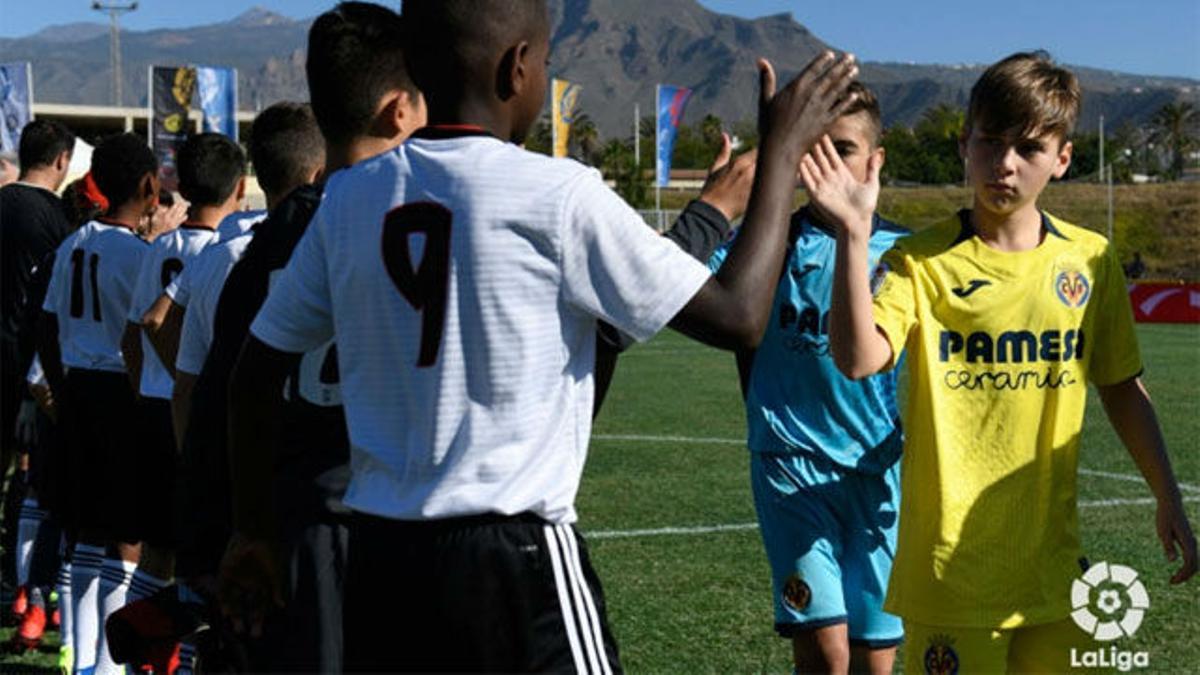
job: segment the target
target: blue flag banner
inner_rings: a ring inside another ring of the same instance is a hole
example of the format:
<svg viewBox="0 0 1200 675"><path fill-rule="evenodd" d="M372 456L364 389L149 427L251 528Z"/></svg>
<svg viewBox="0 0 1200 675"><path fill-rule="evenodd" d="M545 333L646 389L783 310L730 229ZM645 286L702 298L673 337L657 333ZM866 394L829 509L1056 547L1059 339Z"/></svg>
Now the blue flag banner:
<svg viewBox="0 0 1200 675"><path fill-rule="evenodd" d="M671 161L676 135L686 105L692 93L691 89L667 85L659 85L657 89L656 118L656 184L662 188L668 184Z"/></svg>
<svg viewBox="0 0 1200 675"><path fill-rule="evenodd" d="M13 152L18 150L21 132L26 124L32 119L32 80L30 62L0 63L0 151Z"/></svg>
<svg viewBox="0 0 1200 675"><path fill-rule="evenodd" d="M236 117L237 105L237 69L202 66L196 66L197 93L203 116L203 131L220 133L238 141L238 129Z"/></svg>

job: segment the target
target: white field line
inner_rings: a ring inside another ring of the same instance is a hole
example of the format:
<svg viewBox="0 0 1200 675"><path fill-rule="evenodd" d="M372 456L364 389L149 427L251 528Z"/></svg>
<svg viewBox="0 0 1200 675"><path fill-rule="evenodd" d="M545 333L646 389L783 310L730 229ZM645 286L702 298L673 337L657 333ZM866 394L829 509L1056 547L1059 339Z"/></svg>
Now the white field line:
<svg viewBox="0 0 1200 675"><path fill-rule="evenodd" d="M589 540L637 538L655 536L686 535L699 535L726 532L755 530L759 527L757 523L737 523L731 524L685 527L669 527L623 530L608 530L584 532L584 536ZM1154 498L1136 498L1134 499L1110 499L1079 502L1078 508L1096 508L1120 506L1151 505L1155 504ZM1200 502L1200 496L1190 496L1183 499L1188 502Z"/></svg>
<svg viewBox="0 0 1200 675"><path fill-rule="evenodd" d="M745 445L745 439L737 439L710 437L698 437L654 435L620 434L593 434L591 439L603 441L630 441L683 443L702 444ZM1144 483L1144 479L1140 476L1133 474L1117 473L1083 468L1079 468L1078 472L1083 475L1087 475L1129 482ZM1200 486L1183 483L1179 483L1180 491L1200 493Z"/></svg>
<svg viewBox="0 0 1200 675"><path fill-rule="evenodd" d="M1145 483L1144 478L1138 475L1130 474L1117 473L1081 468L1077 471L1083 475L1088 475L1118 480L1143 484ZM1183 483L1179 483L1180 490L1186 492L1195 492L1200 493L1200 487Z"/></svg>

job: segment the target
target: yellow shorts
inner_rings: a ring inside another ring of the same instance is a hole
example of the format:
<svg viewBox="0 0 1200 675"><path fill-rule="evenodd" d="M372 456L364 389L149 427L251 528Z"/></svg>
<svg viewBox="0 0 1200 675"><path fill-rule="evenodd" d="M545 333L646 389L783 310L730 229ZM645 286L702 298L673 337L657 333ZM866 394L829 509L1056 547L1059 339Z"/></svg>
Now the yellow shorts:
<svg viewBox="0 0 1200 675"><path fill-rule="evenodd" d="M1059 622L1007 629L929 626L905 620L905 672L910 674L923 673L942 675L985 673L1048 673L1085 672L1080 666L1072 667L1072 649L1080 656L1086 651L1098 649L1097 643L1071 620L1067 619Z"/></svg>

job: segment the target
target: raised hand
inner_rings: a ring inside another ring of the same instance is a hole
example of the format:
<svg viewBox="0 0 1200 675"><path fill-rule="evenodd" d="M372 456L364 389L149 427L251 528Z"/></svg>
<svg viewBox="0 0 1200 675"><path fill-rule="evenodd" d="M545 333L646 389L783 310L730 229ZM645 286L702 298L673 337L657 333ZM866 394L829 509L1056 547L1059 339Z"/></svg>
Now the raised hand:
<svg viewBox="0 0 1200 675"><path fill-rule="evenodd" d="M825 220L846 230L849 234L869 237L873 214L877 205L880 189L879 175L883 160L877 155L872 155L868 161L866 181L861 183L853 176L840 157L830 137L826 134L800 162L800 175L809 195L811 203Z"/></svg>
<svg viewBox="0 0 1200 675"><path fill-rule="evenodd" d="M235 533L231 539L221 562L218 583L218 599L222 614L229 619L235 632L256 637L261 636L264 618L270 612L284 606L283 591L283 575L278 556L271 542Z"/></svg>
<svg viewBox="0 0 1200 675"><path fill-rule="evenodd" d="M759 126L764 149L778 149L797 162L844 112L855 99L845 91L859 72L854 55L846 54L836 60L833 53L827 51L818 56L794 79L776 94L776 75L770 63L764 59L759 59L760 79Z"/></svg>
<svg viewBox="0 0 1200 675"><path fill-rule="evenodd" d="M722 147L711 167L701 192L700 199L722 212L726 219L732 222L741 216L746 210L755 174L757 154L757 150L751 150L731 160L732 144L730 137L722 133L723 142Z"/></svg>
<svg viewBox="0 0 1200 675"><path fill-rule="evenodd" d="M148 216L143 235L145 239L152 241L159 236L175 229L186 220L189 203L181 197L177 197L171 206L157 205L153 213Z"/></svg>

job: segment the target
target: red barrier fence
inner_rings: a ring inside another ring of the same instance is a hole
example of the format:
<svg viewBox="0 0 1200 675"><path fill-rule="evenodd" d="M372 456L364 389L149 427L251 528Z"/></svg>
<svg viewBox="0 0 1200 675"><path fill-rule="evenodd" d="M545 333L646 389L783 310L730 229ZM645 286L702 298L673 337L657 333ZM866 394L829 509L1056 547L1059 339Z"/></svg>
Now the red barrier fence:
<svg viewBox="0 0 1200 675"><path fill-rule="evenodd" d="M1130 296L1136 321L1147 323L1200 323L1200 284L1180 282L1134 282L1129 285Z"/></svg>

